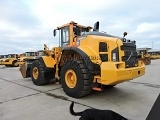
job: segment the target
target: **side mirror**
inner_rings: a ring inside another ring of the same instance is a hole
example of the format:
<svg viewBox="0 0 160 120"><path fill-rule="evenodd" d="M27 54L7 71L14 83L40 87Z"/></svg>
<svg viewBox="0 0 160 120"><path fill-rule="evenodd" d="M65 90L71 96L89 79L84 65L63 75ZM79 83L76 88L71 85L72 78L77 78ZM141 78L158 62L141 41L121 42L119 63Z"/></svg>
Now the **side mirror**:
<svg viewBox="0 0 160 120"><path fill-rule="evenodd" d="M56 29L54 29L53 34L53 36L56 36Z"/></svg>
<svg viewBox="0 0 160 120"><path fill-rule="evenodd" d="M94 31L98 32L99 30L99 21L97 21L94 25L93 31Z"/></svg>

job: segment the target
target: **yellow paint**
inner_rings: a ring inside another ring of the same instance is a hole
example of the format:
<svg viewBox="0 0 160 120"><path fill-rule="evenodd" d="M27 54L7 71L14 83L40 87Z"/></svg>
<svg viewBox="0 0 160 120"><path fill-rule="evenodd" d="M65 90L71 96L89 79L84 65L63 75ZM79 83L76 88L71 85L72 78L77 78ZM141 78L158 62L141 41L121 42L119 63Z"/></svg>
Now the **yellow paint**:
<svg viewBox="0 0 160 120"><path fill-rule="evenodd" d="M77 82L77 78L76 73L72 70L70 69L66 71L65 76L65 81L68 87L70 88L74 88L76 86Z"/></svg>
<svg viewBox="0 0 160 120"><path fill-rule="evenodd" d="M38 73L38 68L36 67L34 67L32 71L33 76L36 81L38 79L39 71Z"/></svg>
<svg viewBox="0 0 160 120"><path fill-rule="evenodd" d="M106 37L102 36L89 35L87 38L80 41L80 46L78 48L85 52L90 58L94 58L90 60L92 61L92 62L100 64L101 62L99 54L103 54L101 53L99 53L99 43L102 42L106 42L108 46L108 61L111 61L111 50L115 49L117 46L117 38ZM124 55L124 52L122 52L121 55ZM95 58L97 59L94 59Z"/></svg>
<svg viewBox="0 0 160 120"><path fill-rule="evenodd" d="M97 78L97 82L105 85L113 85L126 81L128 81L141 76L145 74L145 67L144 63L139 61L138 67L126 68L122 67L124 66L123 64L125 63L113 62L103 62L101 65L101 77L98 76ZM117 65L121 66L117 69Z"/></svg>
<svg viewBox="0 0 160 120"><path fill-rule="evenodd" d="M104 54L102 53L108 54L108 60L107 62L103 62L99 59L91 59L91 61L100 65L101 70L101 74L96 76L94 76L94 78L93 82L97 82L105 85L114 85L123 82L128 81L141 76L145 74L145 67L144 63L139 61L137 67L127 68L125 68L125 62L122 61L122 56L124 56L124 51L121 50L120 46L124 44L122 42L121 40L117 38L107 37L102 36L88 35L89 36L84 39L83 38L80 42L80 46L78 48L85 52L89 57L92 56L96 56L96 58L100 58L99 54ZM111 51L116 48L117 47L118 47L119 55L119 62L113 62L112 59ZM99 52L99 43L102 42L106 42L108 47L108 51L106 52Z"/></svg>
<svg viewBox="0 0 160 120"><path fill-rule="evenodd" d="M42 58L46 66L46 67L50 68L54 68L54 66L56 63L55 59L50 56L42 56Z"/></svg>

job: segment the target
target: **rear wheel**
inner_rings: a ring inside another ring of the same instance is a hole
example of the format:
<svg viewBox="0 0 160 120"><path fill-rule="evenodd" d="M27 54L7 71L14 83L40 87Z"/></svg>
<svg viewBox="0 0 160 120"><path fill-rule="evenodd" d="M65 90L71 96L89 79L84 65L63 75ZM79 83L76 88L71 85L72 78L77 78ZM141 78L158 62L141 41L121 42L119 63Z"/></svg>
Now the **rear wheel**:
<svg viewBox="0 0 160 120"><path fill-rule="evenodd" d="M90 73L87 67L83 61L74 61L70 60L72 61L68 61L66 65L62 67L61 71L61 75L60 75L62 87L64 91L67 95L71 97L78 98L85 96L91 93L92 91L93 79L93 75L91 74Z"/></svg>
<svg viewBox="0 0 160 120"><path fill-rule="evenodd" d="M37 61L37 60L33 62L31 68L31 77L34 84L39 86L42 85L48 84L50 81L50 80L49 76L47 76L44 70L43 70L41 65L39 61Z"/></svg>

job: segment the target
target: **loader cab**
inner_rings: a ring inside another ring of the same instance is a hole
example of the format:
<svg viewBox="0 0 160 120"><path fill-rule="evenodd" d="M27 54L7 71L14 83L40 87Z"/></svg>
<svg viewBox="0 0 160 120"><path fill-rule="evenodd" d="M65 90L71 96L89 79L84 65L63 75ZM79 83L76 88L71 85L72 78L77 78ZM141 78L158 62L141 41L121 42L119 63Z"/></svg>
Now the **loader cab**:
<svg viewBox="0 0 160 120"><path fill-rule="evenodd" d="M3 59L4 58L8 58L8 55L4 55Z"/></svg>
<svg viewBox="0 0 160 120"><path fill-rule="evenodd" d="M31 57L29 56L36 56L36 52L26 52L25 51L24 56L28 57L27 56Z"/></svg>
<svg viewBox="0 0 160 120"><path fill-rule="evenodd" d="M8 58L16 58L16 54L10 54L9 53Z"/></svg>
<svg viewBox="0 0 160 120"><path fill-rule="evenodd" d="M68 46L73 46L77 44L75 44L78 37L81 36L87 32L90 32L92 28L92 27L87 26L83 26L76 23L72 21L71 22L62 26L58 27L56 27L58 28L54 30L53 35L56 36L57 32L58 29L59 33L59 45L62 49Z"/></svg>
<svg viewBox="0 0 160 120"><path fill-rule="evenodd" d="M8 58L8 55L0 55L0 59L3 59Z"/></svg>
<svg viewBox="0 0 160 120"><path fill-rule="evenodd" d="M148 52L148 50L152 49L150 48L138 48L136 49L138 58L150 57L148 56L150 56Z"/></svg>
<svg viewBox="0 0 160 120"><path fill-rule="evenodd" d="M44 50L38 50L37 52L37 56L49 56L48 53Z"/></svg>

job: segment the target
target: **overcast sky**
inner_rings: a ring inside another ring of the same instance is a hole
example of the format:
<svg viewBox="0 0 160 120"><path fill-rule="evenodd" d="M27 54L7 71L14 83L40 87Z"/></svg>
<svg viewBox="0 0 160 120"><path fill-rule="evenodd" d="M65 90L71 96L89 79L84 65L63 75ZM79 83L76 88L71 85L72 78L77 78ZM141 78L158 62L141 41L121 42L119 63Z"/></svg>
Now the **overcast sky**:
<svg viewBox="0 0 160 120"><path fill-rule="evenodd" d="M105 31L109 34L118 36L122 36L124 31L128 32L127 38L132 40L136 40L137 44L137 47L152 47L155 49L160 49L160 4L159 0L96 0L92 1L82 0L0 0L0 54L21 53L28 51L33 51L43 49L43 44L47 44L51 48L54 46L58 46L58 39L53 36L53 30L58 26L62 25L71 21L74 21L80 24L88 26L93 26L96 21L100 21L100 31Z"/></svg>

